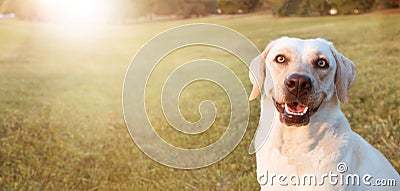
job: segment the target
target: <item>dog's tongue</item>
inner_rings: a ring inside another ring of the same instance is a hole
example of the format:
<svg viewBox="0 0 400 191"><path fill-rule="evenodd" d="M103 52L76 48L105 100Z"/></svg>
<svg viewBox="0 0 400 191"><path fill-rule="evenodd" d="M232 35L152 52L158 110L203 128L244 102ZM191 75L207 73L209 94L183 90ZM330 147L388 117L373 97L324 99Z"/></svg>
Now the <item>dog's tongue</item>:
<svg viewBox="0 0 400 191"><path fill-rule="evenodd" d="M288 108L289 111L295 113L302 113L306 108L306 106L298 103L299 102L295 102L293 103L287 104Z"/></svg>

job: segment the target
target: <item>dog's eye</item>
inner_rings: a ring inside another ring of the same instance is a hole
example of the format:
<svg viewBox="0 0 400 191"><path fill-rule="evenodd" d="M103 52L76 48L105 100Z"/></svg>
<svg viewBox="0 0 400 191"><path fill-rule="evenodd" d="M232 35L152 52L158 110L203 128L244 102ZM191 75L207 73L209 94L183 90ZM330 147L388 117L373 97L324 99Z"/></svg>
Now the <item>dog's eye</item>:
<svg viewBox="0 0 400 191"><path fill-rule="evenodd" d="M284 56L280 55L278 55L275 59L275 60L277 63L281 63L281 64L286 62L286 58Z"/></svg>
<svg viewBox="0 0 400 191"><path fill-rule="evenodd" d="M320 68L327 68L328 66L328 62L327 64L326 60L322 59L319 59L316 63L316 65Z"/></svg>

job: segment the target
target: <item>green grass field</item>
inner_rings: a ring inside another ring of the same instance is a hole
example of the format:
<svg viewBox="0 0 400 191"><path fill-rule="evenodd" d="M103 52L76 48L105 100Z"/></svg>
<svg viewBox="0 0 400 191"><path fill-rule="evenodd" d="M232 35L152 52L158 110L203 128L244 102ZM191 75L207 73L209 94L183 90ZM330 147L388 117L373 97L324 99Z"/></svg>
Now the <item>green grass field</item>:
<svg viewBox="0 0 400 191"><path fill-rule="evenodd" d="M178 21L167 21L121 26L100 26L94 30L31 22L0 20L0 190L254 190L258 189L255 171L255 155L249 155L247 151L258 122L259 101L251 101L251 114L249 126L244 138L237 148L227 157L214 165L195 170L180 170L167 167L151 160L135 146L126 128L122 112L122 88L125 72L132 58L142 45L160 32L182 24L198 22L220 24L236 30L248 37L261 50L273 39L283 36L307 38L323 37L333 42L337 49L356 63L358 72L356 82L350 92L350 103L342 107L353 129L384 154L400 172L400 27L399 23L400 11L387 11L355 16L318 17L302 18L276 18L268 15L224 16ZM229 121L230 110L225 108L229 101L220 88L205 82L195 83L184 91L180 101L183 114L188 120L198 120L197 106L204 99L212 99L217 104L218 114L215 124L205 133L198 135L183 135L171 129L161 114L160 99L160 86L170 71L187 61L198 58L208 58L220 61L236 72L249 92L251 87L247 75L248 71L242 64L224 52L202 47L193 47L175 52L163 61L150 80L146 102L151 121L163 138L178 146L194 148L207 145L218 139L226 128Z"/></svg>

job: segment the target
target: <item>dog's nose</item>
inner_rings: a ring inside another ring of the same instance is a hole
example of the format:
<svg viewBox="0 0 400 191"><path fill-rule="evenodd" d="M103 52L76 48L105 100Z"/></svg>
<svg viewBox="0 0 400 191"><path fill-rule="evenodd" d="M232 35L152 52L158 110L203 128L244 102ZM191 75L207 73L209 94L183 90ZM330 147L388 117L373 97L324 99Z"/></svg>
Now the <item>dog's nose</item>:
<svg viewBox="0 0 400 191"><path fill-rule="evenodd" d="M299 96L307 93L310 92L310 91L312 87L311 79L306 75L300 74L291 74L285 81L285 85L288 91L294 94L295 95Z"/></svg>

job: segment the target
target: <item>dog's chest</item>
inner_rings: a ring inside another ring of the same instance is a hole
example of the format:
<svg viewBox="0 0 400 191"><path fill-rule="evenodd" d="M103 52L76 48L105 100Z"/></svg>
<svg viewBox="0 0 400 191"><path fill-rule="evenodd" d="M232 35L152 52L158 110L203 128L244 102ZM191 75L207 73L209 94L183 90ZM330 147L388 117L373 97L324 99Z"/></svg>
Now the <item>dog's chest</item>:
<svg viewBox="0 0 400 191"><path fill-rule="evenodd" d="M257 154L257 169L263 171L267 170L279 174L283 173L286 174L304 174L311 173L316 174L323 173L335 169L337 164L341 160L340 151L342 146L345 145L343 139L339 139L331 134L332 135L327 134L323 139L316 141L311 139L309 142L297 143L283 143L279 145L265 144Z"/></svg>

